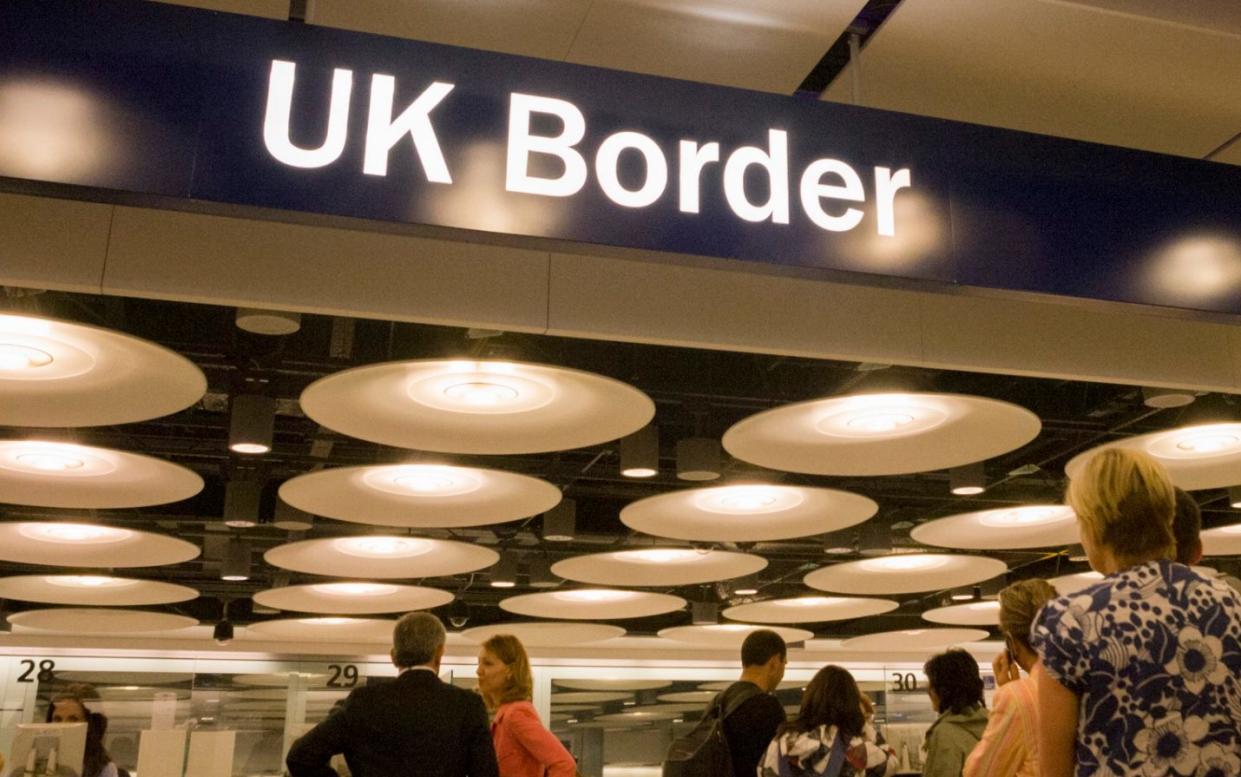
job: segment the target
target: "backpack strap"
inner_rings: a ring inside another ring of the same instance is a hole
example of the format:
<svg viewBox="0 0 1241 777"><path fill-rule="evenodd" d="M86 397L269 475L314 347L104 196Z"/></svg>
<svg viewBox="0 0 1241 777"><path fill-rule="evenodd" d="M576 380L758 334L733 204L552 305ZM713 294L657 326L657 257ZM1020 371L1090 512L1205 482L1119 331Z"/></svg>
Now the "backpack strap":
<svg viewBox="0 0 1241 777"><path fill-rule="evenodd" d="M747 701L763 693L757 686L747 682L744 688L735 693L729 700L727 705L722 704L728 690L721 691L712 704L722 722Z"/></svg>

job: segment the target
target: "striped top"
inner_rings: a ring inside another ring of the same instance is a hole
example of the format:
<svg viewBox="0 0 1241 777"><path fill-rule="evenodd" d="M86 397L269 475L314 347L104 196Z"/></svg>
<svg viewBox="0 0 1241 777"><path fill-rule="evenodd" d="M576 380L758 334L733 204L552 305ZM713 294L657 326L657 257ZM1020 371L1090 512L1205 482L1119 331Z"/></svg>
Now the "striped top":
<svg viewBox="0 0 1241 777"><path fill-rule="evenodd" d="M964 766L963 777L1034 777L1038 776L1037 721L1037 703L1035 683L1033 677L1027 676L1000 686L995 693L993 708L985 731L979 743L969 755Z"/></svg>

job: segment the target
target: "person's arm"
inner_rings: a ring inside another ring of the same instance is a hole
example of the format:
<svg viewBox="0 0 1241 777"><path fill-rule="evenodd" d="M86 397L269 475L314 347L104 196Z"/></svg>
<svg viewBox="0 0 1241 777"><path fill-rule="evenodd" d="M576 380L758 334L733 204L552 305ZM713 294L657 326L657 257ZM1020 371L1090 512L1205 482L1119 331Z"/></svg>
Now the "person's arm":
<svg viewBox="0 0 1241 777"><path fill-rule="evenodd" d="M286 759L286 763L290 777L339 777L329 764L333 755L343 752L347 736L346 712L348 705L348 699L343 708L322 721L295 742L292 746Z"/></svg>
<svg viewBox="0 0 1241 777"><path fill-rule="evenodd" d="M879 745L864 737L854 737L847 747L846 760L855 772L866 777L887 777L897 772L899 765L895 752L889 747Z"/></svg>
<svg viewBox="0 0 1241 777"><path fill-rule="evenodd" d="M1041 777L1072 777L1075 768L1079 702L1079 696L1036 665L1033 674L1037 686L1039 756Z"/></svg>
<svg viewBox="0 0 1241 777"><path fill-rule="evenodd" d="M467 777L498 777L499 771L490 727L485 706L480 696L471 694L467 698L469 708L463 721L464 729L463 741L466 748Z"/></svg>
<svg viewBox="0 0 1241 777"><path fill-rule="evenodd" d="M1007 683L999 688L995 695L994 707L990 714L984 734L966 759L962 777L994 777L1017 774L1019 768L1026 758L1025 732L1018 717L1018 707L1013 695L1018 692L1016 683Z"/></svg>
<svg viewBox="0 0 1241 777"><path fill-rule="evenodd" d="M548 777L574 777L576 770L576 764L572 756L555 736L543 726L531 704L517 703L509 710L504 722L519 744L530 753L545 770Z"/></svg>

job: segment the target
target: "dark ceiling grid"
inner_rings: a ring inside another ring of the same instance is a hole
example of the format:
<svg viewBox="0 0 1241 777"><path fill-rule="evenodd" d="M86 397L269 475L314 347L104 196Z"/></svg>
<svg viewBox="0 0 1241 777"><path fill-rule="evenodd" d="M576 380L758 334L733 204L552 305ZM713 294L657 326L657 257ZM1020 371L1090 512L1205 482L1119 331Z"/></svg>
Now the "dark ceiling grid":
<svg viewBox="0 0 1241 777"><path fill-rule="evenodd" d="M236 329L231 308L50 292L21 299L21 309L122 330L161 343L192 359L209 377L208 397L193 407L169 417L117 427L71 430L80 441L163 457L196 470L208 483L202 494L178 504L134 510L86 512L104 522L167 532L201 544L209 551L200 559L170 568L135 570L133 576L167 580L199 588L204 597L172 609L209 621L219 609L215 598L231 599L234 620L254 620L249 595L279 582L305 582L321 578L284 572L255 562L256 576L241 584L218 580L219 550L229 531L220 524L225 476L239 465L258 468L266 479L263 514L270 516L279 483L311 469L406 460L413 456L502 469L545 478L578 502L578 536L570 543L543 542L539 517L478 528L418 531L420 535L469 541L518 552L524 565L540 555L549 559L662 542L633 532L618 521L620 509L635 499L689 486L675 478L675 440L698 432L717 438L737 420L771 407L851 391L891 388L937 390L1003 399L1027 407L1043 420L1043 432L1027 446L987 461L988 491L978 497L951 496L944 471L877 478L811 476L771 471L726 458L724 480L752 479L839 488L864 494L880 503L879 514L863 525L816 537L764 543L721 543L722 548L761 553L771 564L761 575L760 599L804 592L801 576L822 564L861 557L854 551L878 537L896 547L915 547L908 530L918 523L958 512L1035 501L1059 502L1063 488L1063 465L1074 453L1109 439L1174 426L1200 412L1237 410L1216 396L1185 409L1159 411L1143 406L1138 388L1080 382L506 333L481 337L457 328L353 319L350 357L331 356L342 319L304 314L299 333L272 339ZM543 362L601 373L634 384L655 399L661 435L661 473L642 482L618 475L616 443L548 454L508 456L444 456L417 453L369 443L324 430L300 413L295 399L314 379L353 366L392 359L466 356ZM227 394L256 387L281 399L272 453L244 463L227 450ZM901 609L861 620L808 625L823 637L925 625L920 611L940 602L941 593L900 596ZM470 627L510 618L497 607L499 599L531 589L492 589L483 572L423 581L458 593L471 607ZM292 534L264 525L244 531L257 554L295 538L367 534L372 528L320 518L311 532ZM1081 570L1060 552L1035 550L991 552L1010 566L1009 579ZM618 623L638 634L689 621L686 612ZM737 603L725 584L654 590ZM3 518L68 516L72 512L0 505ZM0 574L32 573L44 568L0 563ZM1207 526L1227 522L1224 511L1207 510ZM847 554L825 554L831 548L850 548Z"/></svg>

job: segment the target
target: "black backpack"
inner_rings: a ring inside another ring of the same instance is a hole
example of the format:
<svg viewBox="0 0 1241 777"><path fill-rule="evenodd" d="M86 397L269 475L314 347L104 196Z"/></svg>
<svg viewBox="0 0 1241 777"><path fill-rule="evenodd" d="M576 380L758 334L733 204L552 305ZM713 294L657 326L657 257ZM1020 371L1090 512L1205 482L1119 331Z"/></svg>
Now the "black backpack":
<svg viewBox="0 0 1241 777"><path fill-rule="evenodd" d="M750 699L763 692L751 683L745 683L723 704L729 690L722 691L711 701L702 719L690 733L673 741L668 750L662 766L662 777L732 777L732 762L729 744L724 729L724 720Z"/></svg>

